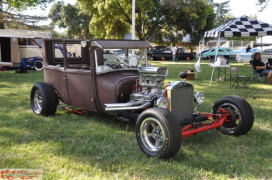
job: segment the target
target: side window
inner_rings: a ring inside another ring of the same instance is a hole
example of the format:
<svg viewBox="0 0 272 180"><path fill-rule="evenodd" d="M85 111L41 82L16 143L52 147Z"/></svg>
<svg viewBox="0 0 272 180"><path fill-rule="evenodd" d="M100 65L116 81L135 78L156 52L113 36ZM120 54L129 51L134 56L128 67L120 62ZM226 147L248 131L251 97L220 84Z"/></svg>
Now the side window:
<svg viewBox="0 0 272 180"><path fill-rule="evenodd" d="M56 41L51 44L50 45L50 41L46 41L47 54L52 54L52 60L48 57L49 64L52 65L59 67L65 67L68 69L73 69L90 70L89 50L88 46L84 47L81 46L80 42L76 41L68 40L64 43ZM66 58L63 57L67 56L66 57ZM66 54L65 52L66 49Z"/></svg>
<svg viewBox="0 0 272 180"><path fill-rule="evenodd" d="M27 39L25 38L18 38L18 44L21 45L27 45Z"/></svg>
<svg viewBox="0 0 272 180"><path fill-rule="evenodd" d="M28 43L27 45L31 45L32 46L36 45L35 41L33 39L29 38L27 39Z"/></svg>

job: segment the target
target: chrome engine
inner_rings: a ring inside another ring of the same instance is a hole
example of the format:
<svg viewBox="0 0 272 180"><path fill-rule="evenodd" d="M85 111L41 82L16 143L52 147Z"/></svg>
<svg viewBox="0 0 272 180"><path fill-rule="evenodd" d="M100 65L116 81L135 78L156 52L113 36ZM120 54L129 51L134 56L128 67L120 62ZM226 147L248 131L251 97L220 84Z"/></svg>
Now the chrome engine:
<svg viewBox="0 0 272 180"><path fill-rule="evenodd" d="M130 100L133 101L151 101L158 97L162 96L162 88L164 80L168 72L167 68L163 67L143 67L139 69L140 78L139 79L138 86L141 87L141 91L132 93L130 96Z"/></svg>
<svg viewBox="0 0 272 180"><path fill-rule="evenodd" d="M126 103L105 104L105 110L109 111L118 110L133 110L142 109L150 106L153 100L157 99L162 96L163 96L163 92L162 88L164 80L168 73L168 72L167 68L163 67L140 67L139 70L140 77L138 82L136 85L136 91L131 94L130 97L130 101Z"/></svg>
<svg viewBox="0 0 272 180"><path fill-rule="evenodd" d="M140 67L139 70L140 77L134 88L134 92L130 94L130 98L129 102L125 103L119 103L105 104L105 110L108 111L134 110L139 110L151 107L151 105L154 107L159 107L166 108L171 111L176 118L179 119L187 118L192 116L194 110L193 105L194 101L200 104L204 101L203 93L196 93L194 96L194 87L191 83L184 81L177 81L170 83L166 89L166 96L163 92L162 88L166 75L167 77L168 72L167 68L163 67Z"/></svg>

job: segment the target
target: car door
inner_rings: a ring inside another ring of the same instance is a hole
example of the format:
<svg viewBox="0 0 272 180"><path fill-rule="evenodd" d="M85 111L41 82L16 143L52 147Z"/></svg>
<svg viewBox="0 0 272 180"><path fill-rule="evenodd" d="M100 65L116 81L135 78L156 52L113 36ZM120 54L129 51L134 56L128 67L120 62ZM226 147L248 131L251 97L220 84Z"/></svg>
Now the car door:
<svg viewBox="0 0 272 180"><path fill-rule="evenodd" d="M171 60L172 58L172 50L169 48L164 48L164 49L163 53L166 59Z"/></svg>

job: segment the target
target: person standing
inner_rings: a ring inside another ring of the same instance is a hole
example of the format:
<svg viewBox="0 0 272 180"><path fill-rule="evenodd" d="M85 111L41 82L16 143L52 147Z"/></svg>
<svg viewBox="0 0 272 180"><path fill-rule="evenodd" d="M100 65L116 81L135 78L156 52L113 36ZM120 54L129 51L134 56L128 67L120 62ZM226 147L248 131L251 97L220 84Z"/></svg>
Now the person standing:
<svg viewBox="0 0 272 180"><path fill-rule="evenodd" d="M250 51L249 50L251 49L251 46L249 44L248 47L246 49L246 53Z"/></svg>
<svg viewBox="0 0 272 180"><path fill-rule="evenodd" d="M172 60L173 62L177 62L177 54L178 46L176 45L177 46L173 46L172 51Z"/></svg>

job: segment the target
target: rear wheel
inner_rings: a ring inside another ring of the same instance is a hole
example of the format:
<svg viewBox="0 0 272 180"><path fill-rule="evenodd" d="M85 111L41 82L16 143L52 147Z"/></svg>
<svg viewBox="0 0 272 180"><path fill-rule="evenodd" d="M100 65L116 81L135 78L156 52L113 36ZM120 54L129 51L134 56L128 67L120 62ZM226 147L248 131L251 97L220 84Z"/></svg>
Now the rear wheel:
<svg viewBox="0 0 272 180"><path fill-rule="evenodd" d="M222 108L227 111L230 115L227 121L220 127L220 131L225 134L242 135L247 133L252 128L254 121L254 116L253 111L249 103L244 99L238 96L226 96L222 98L218 100L217 100L213 106L213 113L215 114L220 112L220 108Z"/></svg>
<svg viewBox="0 0 272 180"><path fill-rule="evenodd" d="M185 60L191 60L193 59L189 56L185 58L187 59Z"/></svg>
<svg viewBox="0 0 272 180"><path fill-rule="evenodd" d="M31 107L34 113L38 115L46 116L53 115L55 114L58 103L58 97L54 89L51 84L44 82L39 82L35 84L34 84L31 91L30 96Z"/></svg>
<svg viewBox="0 0 272 180"><path fill-rule="evenodd" d="M136 125L136 136L140 149L149 156L163 158L165 159L173 157L179 150L181 145L181 132L179 124L177 120L173 114L169 111L163 108L151 108L146 110L138 117Z"/></svg>
<svg viewBox="0 0 272 180"><path fill-rule="evenodd" d="M43 70L43 64L42 60L39 59L35 61L34 66L35 70Z"/></svg>

